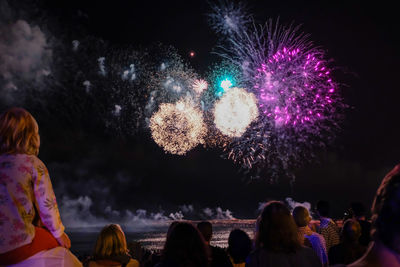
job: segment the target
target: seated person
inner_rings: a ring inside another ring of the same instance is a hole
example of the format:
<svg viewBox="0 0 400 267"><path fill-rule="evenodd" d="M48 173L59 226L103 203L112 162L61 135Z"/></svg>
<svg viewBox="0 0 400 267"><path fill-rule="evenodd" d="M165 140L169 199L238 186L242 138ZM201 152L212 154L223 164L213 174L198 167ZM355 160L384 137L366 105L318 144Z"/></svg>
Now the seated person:
<svg viewBox="0 0 400 267"><path fill-rule="evenodd" d="M308 211L305 207L301 206L297 206L293 211L293 217L296 224L298 228L298 232L301 243L310 247L314 250L320 259L321 263L325 266L329 265L328 264L328 256L325 241L322 235L312 231L310 227L308 226L311 220L311 216L310 216Z"/></svg>
<svg viewBox="0 0 400 267"><path fill-rule="evenodd" d="M329 252L329 260L330 264L348 264L353 262L360 258L366 251L366 247L359 243L359 239L361 235L361 229L360 225L357 220L351 219L347 219L344 224L341 233L341 243L332 247Z"/></svg>
<svg viewBox="0 0 400 267"><path fill-rule="evenodd" d="M161 261L155 267L200 267L209 266L208 251L201 233L192 224L184 222L177 222L169 229L164 247L162 253Z"/></svg>
<svg viewBox="0 0 400 267"><path fill-rule="evenodd" d="M302 246L300 241L296 224L288 208L282 202L276 201L270 201L265 206L261 214L257 224L255 243L256 248L249 256L246 261L246 267L273 267L277 266L284 267L290 267L294 266L299 267L319 267L323 265L315 252L310 248Z"/></svg>
<svg viewBox="0 0 400 267"><path fill-rule="evenodd" d="M377 191L371 210L372 216L372 228L371 233L372 241L366 253L357 261L349 265L349 267L383 266L388 267L400 266L400 164L386 175Z"/></svg>
<svg viewBox="0 0 400 267"><path fill-rule="evenodd" d="M40 142L39 130L37 122L29 112L21 108L11 108L0 115L0 244L0 264L9 265L22 262L38 253L60 246L70 248L71 244L69 238L64 231L65 227L62 223L55 196L47 168L37 156L39 152ZM43 261L43 254L40 255Z"/></svg>
<svg viewBox="0 0 400 267"><path fill-rule="evenodd" d="M317 227L317 232L323 236L325 240L326 244L326 248L328 252L331 247L340 243L339 229L336 224L329 216L330 210L330 206L329 202L323 200L319 200L317 204L317 213L320 218L320 224L318 228Z"/></svg>
<svg viewBox="0 0 400 267"><path fill-rule="evenodd" d="M216 246L211 246L210 241L211 241L213 232L211 223L207 221L203 221L198 223L197 226L198 229L204 238L207 247L209 248L210 252L211 261L210 266L213 267L213 266L224 267L224 266L231 267L231 263L227 254L224 249L221 248Z"/></svg>
<svg viewBox="0 0 400 267"><path fill-rule="evenodd" d="M368 245L371 240L370 234L371 228L371 224L370 222L366 220L366 212L364 206L361 202L354 202L352 203L351 204L351 208L353 215L353 219L355 219L359 222L361 229L361 235L359 239L359 243L364 246L368 246Z"/></svg>
<svg viewBox="0 0 400 267"><path fill-rule="evenodd" d="M242 230L238 229L233 229L230 233L228 240L228 247L227 251L233 267L244 267L246 259L250 253L252 249L252 242L250 238L247 234L247 233Z"/></svg>
<svg viewBox="0 0 400 267"><path fill-rule="evenodd" d="M117 224L111 224L104 227L100 233L96 243L93 257L89 261L85 263L85 266L92 267L120 266L125 267L139 267L139 262L131 257L128 251L127 246L125 235L121 227Z"/></svg>

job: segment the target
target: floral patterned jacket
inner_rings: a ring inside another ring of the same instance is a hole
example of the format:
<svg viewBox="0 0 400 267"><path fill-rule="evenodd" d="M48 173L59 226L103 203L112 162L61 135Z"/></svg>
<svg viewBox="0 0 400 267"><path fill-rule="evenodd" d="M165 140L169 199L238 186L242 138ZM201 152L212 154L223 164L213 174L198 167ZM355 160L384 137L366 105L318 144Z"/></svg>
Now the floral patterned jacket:
<svg viewBox="0 0 400 267"><path fill-rule="evenodd" d="M34 237L35 233L34 226L40 223L46 227L52 234L56 238L61 236L64 232L64 227L61 220L55 196L47 169L43 162L34 155L19 154L13 155L2 154L0 157L0 253L4 253L30 243Z"/></svg>

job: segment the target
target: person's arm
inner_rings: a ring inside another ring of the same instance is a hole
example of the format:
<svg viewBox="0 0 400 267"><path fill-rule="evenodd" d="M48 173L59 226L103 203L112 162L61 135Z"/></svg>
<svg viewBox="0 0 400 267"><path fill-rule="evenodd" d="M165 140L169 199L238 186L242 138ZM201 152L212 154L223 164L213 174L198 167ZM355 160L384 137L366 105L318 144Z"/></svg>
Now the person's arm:
<svg viewBox="0 0 400 267"><path fill-rule="evenodd" d="M61 221L60 215L57 204L56 199L51 182L48 171L45 165L38 159L34 162L33 179L33 186L37 209L40 217L43 224L51 233L58 241L62 246L69 248L70 246L70 242L68 236L64 232L65 228Z"/></svg>

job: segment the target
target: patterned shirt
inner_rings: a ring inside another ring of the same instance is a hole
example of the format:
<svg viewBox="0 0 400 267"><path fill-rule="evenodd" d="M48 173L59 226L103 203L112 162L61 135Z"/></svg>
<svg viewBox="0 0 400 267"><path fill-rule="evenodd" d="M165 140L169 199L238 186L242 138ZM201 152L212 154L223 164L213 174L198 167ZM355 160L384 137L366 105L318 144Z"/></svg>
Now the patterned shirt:
<svg viewBox="0 0 400 267"><path fill-rule="evenodd" d="M326 247L328 252L331 247L340 243L339 230L337 226L333 220L329 218L324 218L320 220L320 225L318 229L318 233L322 235L324 238L326 242Z"/></svg>
<svg viewBox="0 0 400 267"><path fill-rule="evenodd" d="M47 169L43 162L34 155L19 154L13 155L2 154L0 157L0 253L4 253L30 243L35 236L34 221L37 211L42 223L52 234L56 238L61 236L64 232L64 227L61 220L55 196Z"/></svg>

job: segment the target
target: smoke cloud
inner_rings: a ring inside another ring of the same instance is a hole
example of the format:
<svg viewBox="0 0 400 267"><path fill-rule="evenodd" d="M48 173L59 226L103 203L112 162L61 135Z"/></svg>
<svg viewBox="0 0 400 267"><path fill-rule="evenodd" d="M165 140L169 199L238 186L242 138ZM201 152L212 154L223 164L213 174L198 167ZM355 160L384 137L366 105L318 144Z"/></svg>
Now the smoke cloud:
<svg viewBox="0 0 400 267"><path fill-rule="evenodd" d="M180 210L168 213L161 209L157 212L150 212L144 209L130 210L119 210L115 209L110 205L106 206L101 214L93 212L92 209L97 204L88 196L80 196L77 198L70 198L64 195L59 202L61 215L64 223L69 230L80 229L85 229L86 232L92 230L96 231L106 224L113 223L118 223L122 225L131 232L144 232L153 230L162 227L168 226L171 221L182 220L200 219L207 220L228 220L235 219L230 210L223 210L220 206L214 209L206 208L197 213L192 204L179 206Z"/></svg>
<svg viewBox="0 0 400 267"><path fill-rule="evenodd" d="M52 55L52 50L50 49L45 35L38 26L33 26L24 20L18 20L14 23L3 24L0 26L0 90L1 94L10 100L13 91L18 90L22 84L34 83L37 87L37 83L41 81L42 77L50 75L50 63Z"/></svg>

